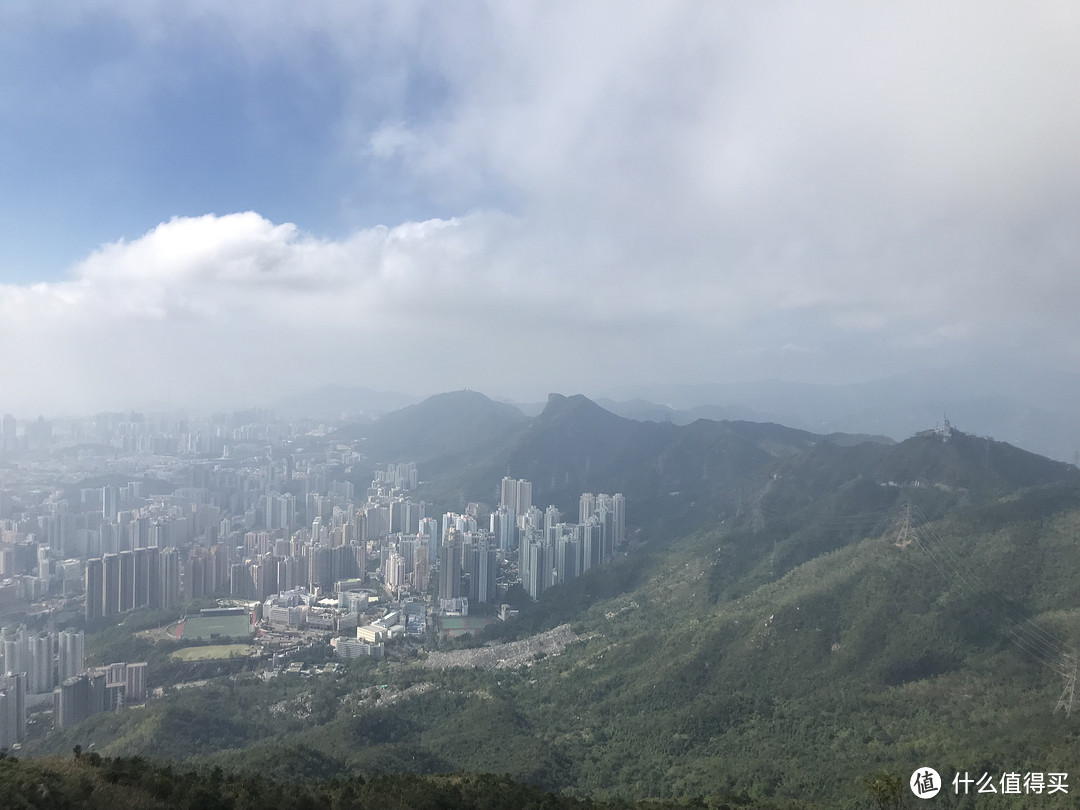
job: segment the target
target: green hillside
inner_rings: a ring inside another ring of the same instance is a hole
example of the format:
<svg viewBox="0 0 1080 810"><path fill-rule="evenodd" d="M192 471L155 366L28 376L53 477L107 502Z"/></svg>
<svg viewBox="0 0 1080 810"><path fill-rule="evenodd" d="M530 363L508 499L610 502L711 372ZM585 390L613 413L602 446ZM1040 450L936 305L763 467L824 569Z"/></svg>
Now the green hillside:
<svg viewBox="0 0 1080 810"><path fill-rule="evenodd" d="M583 396L551 395L543 411L531 420L509 405L493 402L477 392L464 391L434 396L419 404L383 416L373 424L340 430L341 436L366 436L365 452L373 460L418 460L427 485L426 496L457 509L461 499L490 502L503 475L532 480L534 501L542 507L551 503L573 514L581 492L624 492L632 510L631 523L645 530L646 539L670 539L709 523L728 507L743 481L780 459L795 456L821 444L849 444L856 439L840 434L828 437L771 424L701 420L685 425L635 421L614 415Z"/></svg>
<svg viewBox="0 0 1080 810"><path fill-rule="evenodd" d="M644 807L659 810L675 807L671 804L601 803L564 796L556 796L506 778L489 775L458 774L439 777L400 775L365 780L361 777L330 780L320 784L289 782L287 773L271 776L226 774L220 769L196 772L140 758L103 758L96 754L76 751L71 758L52 758L29 761L0 754L0 795L6 808L22 810L125 810L129 808L172 810L315 810L320 807L335 810L606 810L632 810Z"/></svg>
<svg viewBox="0 0 1080 810"><path fill-rule="evenodd" d="M512 405L496 402L476 391L464 390L435 395L419 403L383 415L370 424L342 428L337 432L344 437L363 436L366 440L366 452L378 461L416 461L424 465L425 475L444 472L464 463L483 457L493 448L498 448L518 435L529 419Z"/></svg>
<svg viewBox="0 0 1080 810"><path fill-rule="evenodd" d="M104 755L140 753L249 772L281 767L325 778L338 774L496 772L552 790L607 800L622 797L722 802L791 800L833 807L864 807L871 798L864 781L886 773L905 781L916 767L930 765L951 781L953 772L1076 772L1078 719L1053 710L1080 646L1080 471L997 443L955 432L948 439L929 433L895 445L788 444L706 509L714 516L701 530L648 547L547 592L515 622L496 625L477 644L520 638L568 621L579 639L562 651L510 669L428 669L421 653L380 664L355 663L339 676L261 678L242 674L169 695L136 711L96 717L38 745L59 754L91 739ZM1012 807L1043 807L1047 796L1009 797Z"/></svg>

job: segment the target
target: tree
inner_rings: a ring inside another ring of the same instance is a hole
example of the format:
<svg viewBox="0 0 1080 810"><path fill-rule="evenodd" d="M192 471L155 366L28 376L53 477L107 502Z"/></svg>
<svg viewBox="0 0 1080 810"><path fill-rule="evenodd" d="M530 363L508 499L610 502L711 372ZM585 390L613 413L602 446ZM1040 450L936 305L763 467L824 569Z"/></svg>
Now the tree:
<svg viewBox="0 0 1080 810"><path fill-rule="evenodd" d="M869 793L875 807L879 810L901 810L903 806L903 784L900 778L886 771L882 771L871 777L863 778L863 785Z"/></svg>

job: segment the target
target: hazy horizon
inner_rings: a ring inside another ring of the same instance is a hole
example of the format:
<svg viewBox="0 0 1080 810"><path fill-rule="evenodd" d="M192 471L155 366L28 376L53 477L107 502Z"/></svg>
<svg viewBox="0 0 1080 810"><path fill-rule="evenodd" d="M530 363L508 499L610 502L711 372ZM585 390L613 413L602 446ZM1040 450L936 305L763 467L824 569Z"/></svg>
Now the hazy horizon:
<svg viewBox="0 0 1080 810"><path fill-rule="evenodd" d="M779 380L847 384L962 364L982 363L986 383L999 374L987 358L1068 371L1080 367L1077 320L1080 199L1080 118L1070 80L1080 67L1073 34L1080 10L1070 5L950 4L875 9L859 4L745 6L734 4L294 4L149 6L120 0L86 6L7 3L0 11L0 125L7 157L0 206L0 412L70 414L168 403L175 407L245 407L334 383L418 394L468 387L528 403L555 391L599 394L627 387Z"/></svg>

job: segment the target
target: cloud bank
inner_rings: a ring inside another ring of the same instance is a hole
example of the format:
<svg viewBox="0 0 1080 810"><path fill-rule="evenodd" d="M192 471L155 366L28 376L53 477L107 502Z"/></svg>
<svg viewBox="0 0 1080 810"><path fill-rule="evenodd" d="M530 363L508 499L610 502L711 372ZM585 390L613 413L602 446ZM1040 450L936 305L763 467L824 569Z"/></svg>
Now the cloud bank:
<svg viewBox="0 0 1080 810"><path fill-rule="evenodd" d="M943 4L884 7L855 4L495 4L465 5L192 7L149 11L139 4L114 8L137 41L119 75L145 68L127 94L153 94L183 53L148 58L150 43L226 30L245 71L300 76L313 87L330 77L343 88L331 116L334 148L324 161L339 200L337 225L305 228L261 211L173 217L135 239L106 241L59 280L0 286L0 375L9 381L0 408L82 411L163 399L210 407L259 401L332 382L421 393L466 385L493 393L534 398L549 390L599 391L624 382L696 382L774 377L847 382L1000 351L1069 368L1080 361L1080 334L1073 311L1079 298L1080 108L1072 100L1080 63L1080 12L1073 4ZM438 215L393 217L405 209Z"/></svg>

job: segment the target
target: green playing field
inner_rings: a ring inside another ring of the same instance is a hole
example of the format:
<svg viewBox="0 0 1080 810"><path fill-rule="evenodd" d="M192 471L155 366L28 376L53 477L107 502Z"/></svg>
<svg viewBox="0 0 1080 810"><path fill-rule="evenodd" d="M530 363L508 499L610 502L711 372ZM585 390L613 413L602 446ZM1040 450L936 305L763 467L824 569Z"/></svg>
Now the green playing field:
<svg viewBox="0 0 1080 810"><path fill-rule="evenodd" d="M240 638L245 638L251 634L251 628L250 621L247 615L239 616L198 616L188 617L183 623L179 637L185 639Z"/></svg>

